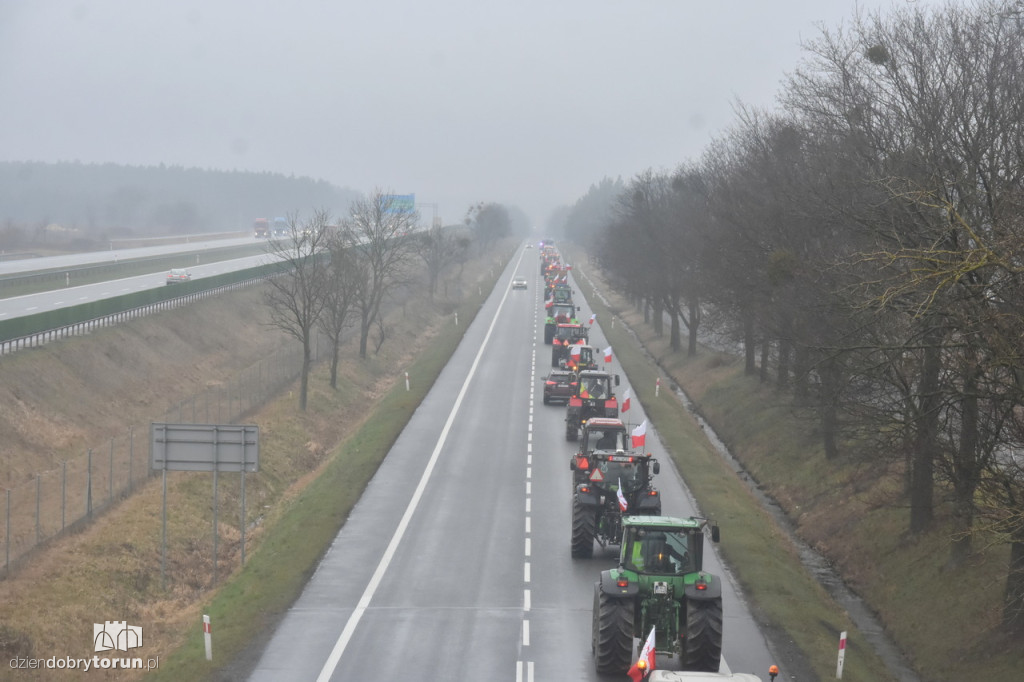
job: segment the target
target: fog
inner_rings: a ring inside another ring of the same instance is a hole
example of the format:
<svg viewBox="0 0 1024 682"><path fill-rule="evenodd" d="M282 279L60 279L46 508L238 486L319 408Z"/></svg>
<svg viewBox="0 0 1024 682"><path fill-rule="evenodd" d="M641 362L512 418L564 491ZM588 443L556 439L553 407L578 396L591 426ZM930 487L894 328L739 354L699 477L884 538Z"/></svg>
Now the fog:
<svg viewBox="0 0 1024 682"><path fill-rule="evenodd" d="M315 178L365 192L377 187L410 194L449 223L461 220L470 204L489 200L520 207L539 226L557 205L571 204L602 177L628 177L647 168L670 169L701 154L711 138L735 120L735 104L772 107L781 82L802 58L801 42L854 16L853 0L704 1L680 0L552 0L415 2L411 0L294 0L270 3L259 0L49 0L0 3L0 159L10 161L73 161L274 172ZM860 2L867 9L890 7L890 2Z"/></svg>

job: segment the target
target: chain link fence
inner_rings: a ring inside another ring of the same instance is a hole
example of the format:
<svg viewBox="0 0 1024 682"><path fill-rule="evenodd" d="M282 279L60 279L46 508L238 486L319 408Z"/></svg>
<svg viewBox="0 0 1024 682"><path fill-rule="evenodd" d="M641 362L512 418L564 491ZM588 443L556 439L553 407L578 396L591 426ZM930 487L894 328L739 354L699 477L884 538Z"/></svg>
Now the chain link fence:
<svg viewBox="0 0 1024 682"><path fill-rule="evenodd" d="M129 427L127 433L63 462L60 468L37 474L34 479L3 492L0 544L3 551L2 577L7 577L33 549L56 537L85 525L95 516L132 493L135 487L152 474L149 465L149 423ZM208 389L180 402L151 421L159 423L203 423L232 424L262 405L299 376L302 362L302 348L293 344L270 358L259 361L225 385Z"/></svg>

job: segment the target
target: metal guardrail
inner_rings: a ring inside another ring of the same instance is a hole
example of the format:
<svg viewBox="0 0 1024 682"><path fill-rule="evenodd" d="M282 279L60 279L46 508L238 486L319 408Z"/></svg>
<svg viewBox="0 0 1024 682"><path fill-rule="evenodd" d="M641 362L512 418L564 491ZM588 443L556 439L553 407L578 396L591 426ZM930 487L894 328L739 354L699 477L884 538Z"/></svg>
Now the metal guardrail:
<svg viewBox="0 0 1024 682"><path fill-rule="evenodd" d="M111 326L147 315L188 305L202 299L236 289L255 285L264 281L267 276L260 276L208 289L110 314L15 338L0 341L0 356L20 350L37 347L56 340L85 334L99 328Z"/></svg>

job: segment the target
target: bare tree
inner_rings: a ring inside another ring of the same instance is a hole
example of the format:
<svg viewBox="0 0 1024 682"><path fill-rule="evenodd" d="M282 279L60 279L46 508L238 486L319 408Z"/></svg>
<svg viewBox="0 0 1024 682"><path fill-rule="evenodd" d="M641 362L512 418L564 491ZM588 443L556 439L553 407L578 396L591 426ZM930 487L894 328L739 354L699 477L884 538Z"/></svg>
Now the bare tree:
<svg viewBox="0 0 1024 682"><path fill-rule="evenodd" d="M319 327L331 343L330 387L337 389L337 372L344 331L350 327L350 315L361 288L367 280L365 274L362 270L363 264L354 256L353 249L347 244L340 231L331 229L327 241L327 247L330 254L330 263L327 273L327 283L323 310L319 322Z"/></svg>
<svg viewBox="0 0 1024 682"><path fill-rule="evenodd" d="M439 279L446 268L461 261L469 247L470 242L469 238L457 232L455 227L444 227L440 225L434 225L428 230L418 234L418 253L426 265L428 280L428 291L431 297L435 295Z"/></svg>
<svg viewBox="0 0 1024 682"><path fill-rule="evenodd" d="M326 292L329 284L328 263L326 256L329 213L320 209L308 220L300 223L296 215L288 216L289 236L270 242L269 253L282 268L281 274L269 279L265 300L271 311L271 324L296 338L303 345L303 358L299 399L299 410L306 411L309 377L314 336L326 299Z"/></svg>
<svg viewBox="0 0 1024 682"><path fill-rule="evenodd" d="M394 195L376 189L369 198L356 201L351 205L349 215L342 226L344 236L358 270L362 275L363 281L355 290L353 304L360 317L360 336L359 353L361 358L366 358L369 334L378 317L383 300L394 288L403 283L413 252L415 241L415 231L419 218L418 212L405 210L393 199Z"/></svg>

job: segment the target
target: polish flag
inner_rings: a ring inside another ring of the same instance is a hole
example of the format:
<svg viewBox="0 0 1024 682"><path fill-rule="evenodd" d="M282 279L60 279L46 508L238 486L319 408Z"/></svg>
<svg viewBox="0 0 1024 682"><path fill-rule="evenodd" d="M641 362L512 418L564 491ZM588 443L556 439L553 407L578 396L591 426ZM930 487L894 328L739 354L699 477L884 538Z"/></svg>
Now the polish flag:
<svg viewBox="0 0 1024 682"><path fill-rule="evenodd" d="M629 410L631 397L631 390L627 388L623 396L623 399L620 410L621 412L625 412Z"/></svg>
<svg viewBox="0 0 1024 682"><path fill-rule="evenodd" d="M570 357L574 357L579 362L581 351L581 345L573 345L570 350Z"/></svg>
<svg viewBox="0 0 1024 682"><path fill-rule="evenodd" d="M604 350L604 362L608 363L612 362L613 355L611 345Z"/></svg>
<svg viewBox="0 0 1024 682"><path fill-rule="evenodd" d="M656 660L655 637L655 628L653 627L647 639L640 652L637 660L627 673L634 682L640 682L648 676L655 668Z"/></svg>
<svg viewBox="0 0 1024 682"><path fill-rule="evenodd" d="M646 418L638 427L631 432L631 442L632 448L643 448L645 444L645 438L647 426Z"/></svg>
<svg viewBox="0 0 1024 682"><path fill-rule="evenodd" d="M622 491L621 477L618 481L617 496L619 507L621 512L625 512L628 508L628 504L626 499Z"/></svg>
<svg viewBox="0 0 1024 682"><path fill-rule="evenodd" d="M596 313L595 313L591 315L589 319L589 324L592 325L594 324L596 317Z"/></svg>

